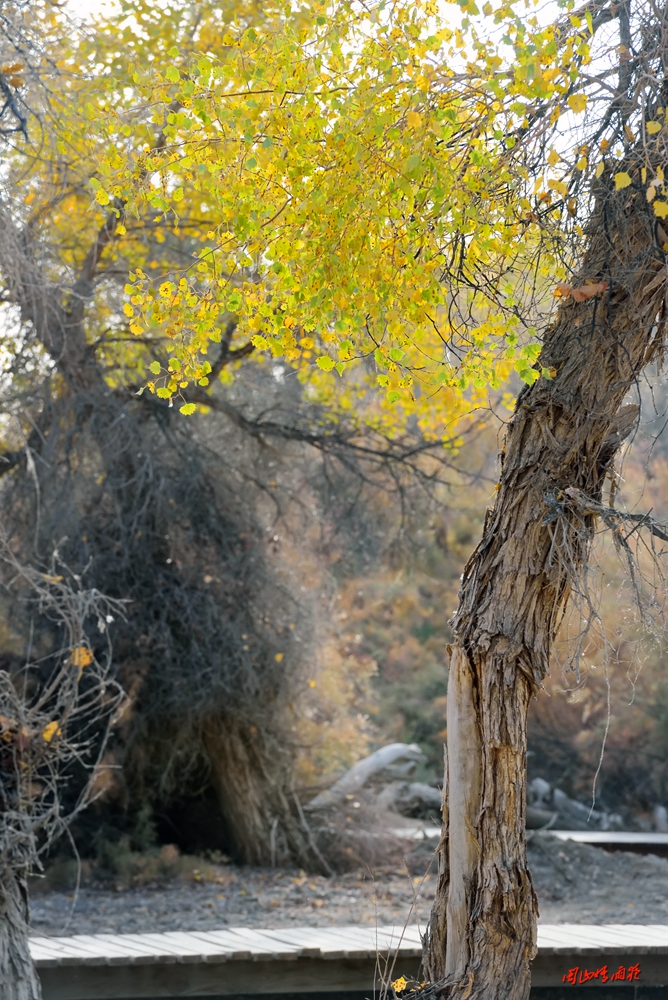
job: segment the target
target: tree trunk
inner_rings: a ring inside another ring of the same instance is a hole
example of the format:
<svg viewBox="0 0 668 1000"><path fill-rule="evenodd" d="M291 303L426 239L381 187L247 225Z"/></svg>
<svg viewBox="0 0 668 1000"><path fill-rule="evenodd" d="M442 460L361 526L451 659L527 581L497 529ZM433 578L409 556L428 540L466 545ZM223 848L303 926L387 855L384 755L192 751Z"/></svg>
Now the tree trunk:
<svg viewBox="0 0 668 1000"><path fill-rule="evenodd" d="M40 983L30 953L28 943L28 899L25 880L10 870L5 870L0 886L0 992L3 1000L40 1000L41 995Z"/></svg>
<svg viewBox="0 0 668 1000"><path fill-rule="evenodd" d="M288 785L291 762L286 757L286 751L277 744L273 755L265 745L266 735L250 724L236 724L223 716L208 719L203 729L204 745L211 765L212 782L222 812L242 863L273 866L287 855L310 868L319 863L317 848L309 843L309 832L303 814L301 825L295 814L292 803L288 800Z"/></svg>
<svg viewBox="0 0 668 1000"><path fill-rule="evenodd" d="M571 594L582 593L583 576L597 518L586 502L600 503L603 486L618 447L637 421L638 407L620 406L643 368L663 349L668 270L655 238L656 221L641 194L630 192L601 196L576 287L588 280L608 282L604 294L580 303L567 299L545 337L540 365L557 370L553 380L543 378L521 392L506 437L496 502L487 514L482 540L466 566L455 623L456 643L451 651L448 714L447 805L440 848L439 883L425 956L425 971L441 995L462 1000L527 1000L530 986L530 964L535 952L537 904L527 864L525 834L527 708L547 673L552 642Z"/></svg>

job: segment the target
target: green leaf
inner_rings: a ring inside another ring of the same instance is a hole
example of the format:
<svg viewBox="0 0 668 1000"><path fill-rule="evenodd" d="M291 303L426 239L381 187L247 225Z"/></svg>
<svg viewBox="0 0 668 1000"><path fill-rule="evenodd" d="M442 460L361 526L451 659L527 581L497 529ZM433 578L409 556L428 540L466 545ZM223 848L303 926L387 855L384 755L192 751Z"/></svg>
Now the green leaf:
<svg viewBox="0 0 668 1000"><path fill-rule="evenodd" d="M185 415L190 415L196 411L196 405L192 403L186 403L180 407L180 412Z"/></svg>
<svg viewBox="0 0 668 1000"><path fill-rule="evenodd" d="M269 342L262 336L256 333L251 339L251 343L258 349L263 350L269 348Z"/></svg>
<svg viewBox="0 0 668 1000"><path fill-rule="evenodd" d="M158 397L165 399L171 398L172 393L168 388L164 387L157 388L157 393Z"/></svg>
<svg viewBox="0 0 668 1000"><path fill-rule="evenodd" d="M316 363L319 368L326 372L330 371L334 368L335 362L330 358L326 356L321 356L316 359Z"/></svg>
<svg viewBox="0 0 668 1000"><path fill-rule="evenodd" d="M390 359L395 362L400 362L404 355L404 352L397 348L392 348L389 352Z"/></svg>
<svg viewBox="0 0 668 1000"><path fill-rule="evenodd" d="M527 368L519 373L520 377L526 384L531 385L540 377L540 373L532 368Z"/></svg>
<svg viewBox="0 0 668 1000"><path fill-rule="evenodd" d="M165 78L169 81L173 83L178 83L180 79L180 74L178 69L173 66L169 66L165 73Z"/></svg>
<svg viewBox="0 0 668 1000"><path fill-rule="evenodd" d="M149 365L149 369L154 375L159 375L161 370L161 366L158 361L154 361Z"/></svg>
<svg viewBox="0 0 668 1000"><path fill-rule="evenodd" d="M387 398L388 402L393 403L401 399L401 393L395 390L387 392Z"/></svg>

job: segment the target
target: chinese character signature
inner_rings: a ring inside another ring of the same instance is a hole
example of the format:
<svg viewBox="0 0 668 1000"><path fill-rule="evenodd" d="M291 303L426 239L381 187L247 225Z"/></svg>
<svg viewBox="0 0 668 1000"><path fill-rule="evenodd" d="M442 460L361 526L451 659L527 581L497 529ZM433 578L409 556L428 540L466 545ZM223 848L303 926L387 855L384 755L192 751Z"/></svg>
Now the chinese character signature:
<svg viewBox="0 0 668 1000"><path fill-rule="evenodd" d="M594 970L585 969L578 967L571 968L562 978L562 982L571 985L581 985L593 979L598 979L604 983L610 981L638 981L641 974L639 963L628 967L620 965L617 971L609 974L608 966L606 965Z"/></svg>

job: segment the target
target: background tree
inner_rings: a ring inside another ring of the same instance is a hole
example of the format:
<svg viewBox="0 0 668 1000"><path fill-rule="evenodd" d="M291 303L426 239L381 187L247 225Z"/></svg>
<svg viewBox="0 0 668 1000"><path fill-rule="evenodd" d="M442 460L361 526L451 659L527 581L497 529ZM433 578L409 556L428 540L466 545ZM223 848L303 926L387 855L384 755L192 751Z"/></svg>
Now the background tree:
<svg viewBox="0 0 668 1000"><path fill-rule="evenodd" d="M397 485L420 472L426 485L437 482L444 462L428 458L441 444L414 431L390 441L382 425L361 430L343 406L332 416L298 382L285 380L284 362L255 364L255 347L239 331L235 316L221 311L210 379L218 379L218 393L204 396L208 413L198 424L184 422L166 398L140 391L146 366L167 364L165 331L138 338L131 330L123 290L130 271L175 272L189 263L220 216L193 186L180 200L179 218L149 206L136 217L126 217L120 197L111 209L100 193L107 145L102 135L91 145L91 132L73 109L105 106L121 87L134 93L136 63L196 58L203 48L220 45L219 7L137 5L94 30L85 30L61 10L35 4L25 10L32 36L39 39L33 70L14 81L29 132L8 144L0 248L7 361L2 393L5 430L3 505L12 543L27 563L43 569L56 546L77 575L86 569L89 584L127 603L126 617L114 624L115 668L129 697L106 751L105 803L77 821L77 838L87 849L126 834L143 843L152 830L186 845L195 825L206 826L207 847L225 850L242 861L269 863L287 853L301 864L324 867L295 797L295 706L316 659L314 632L324 617L321 595L305 596L297 565L287 574L285 547L267 545L267 529L297 521L296 502L325 510L335 527L366 482ZM293 466L305 466L303 448L313 448L322 460L292 477L281 472L281 448ZM251 360L248 374L231 383L230 370ZM146 132L160 145L164 141L159 121ZM234 4L226 16L244 17L244 9ZM188 830L183 819L193 813L199 818Z"/></svg>

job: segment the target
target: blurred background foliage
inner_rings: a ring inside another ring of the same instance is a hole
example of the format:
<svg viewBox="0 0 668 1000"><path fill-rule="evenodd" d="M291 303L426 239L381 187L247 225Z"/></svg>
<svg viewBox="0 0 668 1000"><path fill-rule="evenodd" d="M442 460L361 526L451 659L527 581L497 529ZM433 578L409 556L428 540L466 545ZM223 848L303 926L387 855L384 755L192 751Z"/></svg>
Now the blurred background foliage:
<svg viewBox="0 0 668 1000"><path fill-rule="evenodd" d="M1 388L3 521L16 550L39 567L47 567L57 546L70 568L104 593L129 602L127 620L113 626L115 671L129 696L97 778L98 801L72 828L79 851L109 867L123 867L122 858L174 844L183 852L219 851L243 860L317 862L298 808L357 760L387 742L419 743L425 754L421 778L438 780L446 731L447 649L460 576L479 536L494 489L507 400L472 387L465 398L467 417L440 442L409 419L399 427L356 420L350 397L328 412L282 361L251 355L229 316L221 316L221 346L209 395L198 396L199 413L186 421L166 400L139 393L147 367L165 347L156 338L135 338L124 309L127 276L140 265L157 274L184 266L216 223L214 210L198 201L179 217L150 211L128 222L122 246L105 233L107 210L91 210L92 155L77 133L59 138L59 116L98 87L96 66L130 81L133 61L167 60L175 43L189 57L199 38L209 43L241 6L156 4L147 2L120 5L143 25L141 33L124 23L115 36L75 35L52 5L41 7L49 48L26 67L25 100L36 109L39 142L16 146L7 157L0 251L4 329ZM657 570L650 557L640 568L648 618L641 629L617 556L608 542L598 548L600 622L582 653L579 676L571 670L565 641L531 715L529 771L583 799L590 797L597 768L600 800L632 822L649 822L654 804L668 802L668 697ZM643 390L643 423L619 471L618 503L667 518L668 448L665 393L659 372ZM49 646L49 630L35 637L27 617L3 595L0 661L9 672L19 670L29 644ZM378 402L362 382L352 385L353 400L374 415ZM63 79L54 51L80 69ZM243 8L248 23L263 16L259 6ZM64 328L77 351L59 350ZM40 75L42 62L49 67L48 91Z"/></svg>

